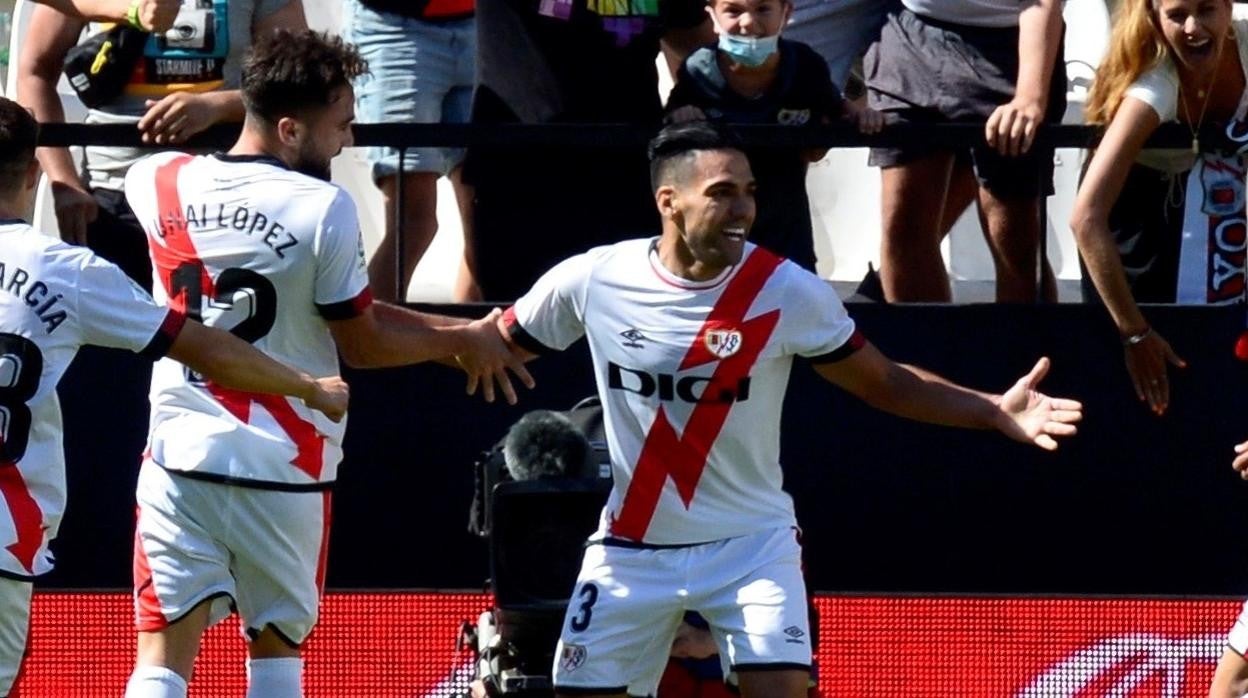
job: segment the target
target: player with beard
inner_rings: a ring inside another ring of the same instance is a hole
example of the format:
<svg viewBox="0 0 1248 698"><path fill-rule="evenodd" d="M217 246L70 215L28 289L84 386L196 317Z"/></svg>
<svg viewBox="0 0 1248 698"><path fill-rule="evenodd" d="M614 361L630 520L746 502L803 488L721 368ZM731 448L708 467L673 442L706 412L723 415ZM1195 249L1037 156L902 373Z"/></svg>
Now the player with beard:
<svg viewBox="0 0 1248 698"><path fill-rule="evenodd" d="M457 361L469 375L469 393L480 386L490 401L496 385L514 402L508 369L530 386L533 382L494 329L498 311L474 322L418 313L371 301L355 207L348 194L329 182L331 159L350 143L354 104L351 80L367 69L354 48L324 34L279 32L257 45L245 64L242 91L247 112L242 133L230 152L199 157L162 152L133 165L126 178L126 193L147 233L154 270L156 299L208 324L228 329L270 355L312 374L333 373L340 357L356 367L394 366L429 360ZM302 695L300 647L317 619L329 526L329 490L335 479L344 429L295 404L222 388L170 362L161 362L153 371L148 448L140 473L134 565L138 655L126 694L128 698L185 697L203 631L237 608L248 644L248 697L285 698Z"/></svg>
<svg viewBox="0 0 1248 698"><path fill-rule="evenodd" d="M31 114L15 102L0 97L0 443L0 696L16 697L30 628L33 579L52 571L55 556L49 546L56 537L65 510L67 494L62 420L56 387L80 348L87 344L133 350L152 360L166 355L235 388L297 396L334 419L340 419L347 407L347 386L336 376L316 380L285 367L224 330L204 327L175 310L161 307L119 268L85 249L36 232L20 217L32 208L40 171L34 156L39 126Z"/></svg>
<svg viewBox="0 0 1248 698"><path fill-rule="evenodd" d="M1045 358L1001 396L963 388L922 369L891 362L862 337L829 283L745 239L755 218L754 181L746 155L713 124L694 122L666 128L651 144L651 176L662 225L661 236L600 247L556 265L503 316L498 329L528 355L561 350L586 335L591 351L613 469L613 485L597 531L589 540L559 641L554 676L556 694L586 696L652 695L685 611L698 611L708 622L726 672L735 672L744 698L806 696L810 674L810 630L792 500L783 490L779 454L780 414L793 357L806 356L821 376L876 407L901 416L949 426L997 430L1011 438L1052 450L1058 437L1074 434L1083 409L1078 402L1047 397L1034 389L1049 367Z"/></svg>

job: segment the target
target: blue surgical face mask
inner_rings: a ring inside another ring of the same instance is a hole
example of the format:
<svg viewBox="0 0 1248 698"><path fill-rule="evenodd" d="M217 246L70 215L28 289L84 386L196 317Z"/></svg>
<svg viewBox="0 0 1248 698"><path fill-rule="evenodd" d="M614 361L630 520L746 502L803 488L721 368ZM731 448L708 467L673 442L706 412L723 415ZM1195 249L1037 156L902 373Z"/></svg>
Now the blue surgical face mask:
<svg viewBox="0 0 1248 698"><path fill-rule="evenodd" d="M744 36L721 32L718 36L718 48L726 54L735 62L750 67L759 67L772 55L778 51L779 34L764 37Z"/></svg>

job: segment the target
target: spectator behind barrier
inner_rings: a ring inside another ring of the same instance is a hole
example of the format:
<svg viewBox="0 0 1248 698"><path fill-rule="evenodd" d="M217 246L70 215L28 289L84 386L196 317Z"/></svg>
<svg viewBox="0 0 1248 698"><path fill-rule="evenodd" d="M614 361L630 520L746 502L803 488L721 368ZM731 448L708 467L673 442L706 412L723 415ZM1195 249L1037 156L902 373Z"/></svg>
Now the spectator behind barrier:
<svg viewBox="0 0 1248 698"><path fill-rule="evenodd" d="M243 108L238 89L243 55L254 39L280 27L295 30L307 28L301 0L216 0L207 8L183 9L169 34L152 34L130 80L114 100L88 112L87 123L136 123L146 143L175 145L219 122L242 121ZM65 148L40 148L38 157L51 185L60 236L67 242L85 245L115 263L150 292L152 276L145 237L121 189L129 166L146 153L140 149L117 147L87 147L84 173ZM86 23L46 6L34 7L21 53L17 82L19 102L31 109L41 122L64 122L64 113L56 87L66 55L78 41Z"/></svg>
<svg viewBox="0 0 1248 698"><path fill-rule="evenodd" d="M807 45L779 38L793 8L792 0L713 0L708 7L718 38L717 46L702 47L689 56L677 73L675 85L668 99L669 120L677 122L708 118L717 121L802 127L825 124L835 119L855 122L863 133L878 132L883 120L877 111L856 108L844 100L829 76L823 60ZM821 159L826 151L789 148L754 148L748 154L757 182L757 217L750 234L750 240L814 272L816 263L810 207L806 189L807 163Z"/></svg>
<svg viewBox="0 0 1248 698"><path fill-rule="evenodd" d="M473 124L524 123L625 123L657 126L663 116L654 61L661 42L677 65L690 51L711 39L703 0L662 0L646 3L604 3L587 0L551 0L543 1L481 0L477 3L478 73L472 116ZM510 300L525 292L544 270L565 257L605 243L649 233L657 226L644 149L639 145L608 146L468 148L463 178L475 188L474 222L476 278L486 300Z"/></svg>
<svg viewBox="0 0 1248 698"><path fill-rule="evenodd" d="M473 0L431 0L422 3L405 0L343 0L343 38L357 46L370 67L370 73L359 78L356 85L357 115L361 123L463 123L468 122L474 76L476 40ZM403 175L398 177L399 155L395 148L374 147L365 149L372 166L373 181L384 194L386 232L369 265L370 285L378 299L403 302L414 270L438 231L437 208L437 181L442 175L450 178L458 200L466 240L471 240L471 189L462 183L460 164L463 158L462 148L412 148L405 153ZM472 249L467 246L451 299L461 303L481 299L467 261ZM399 235L403 240L401 279L396 274ZM394 208L400 182L403 188L401 212Z"/></svg>
<svg viewBox="0 0 1248 698"><path fill-rule="evenodd" d="M794 0L794 7L785 30L790 39L807 44L824 59L833 82L842 93L846 93L853 67L870 44L877 40L888 11L900 5L900 0Z"/></svg>
<svg viewBox="0 0 1248 698"><path fill-rule="evenodd" d="M1071 223L1084 267L1084 297L1102 299L1123 342L1126 365L1137 397L1160 415L1169 404L1168 365L1181 367L1185 364L1162 335L1151 328L1136 302L1224 303L1244 301L1244 253L1242 240L1229 245L1221 231L1245 225L1243 143L1202 141L1196 136L1203 125L1228 122L1227 133L1242 132L1248 21L1232 20L1230 0L1199 3L1187 0L1123 1L1116 12L1108 53L1099 68L1085 108L1088 122L1108 125L1105 136L1090 160L1075 202ZM1141 145L1162 121L1185 123L1193 135L1191 150L1144 150Z"/></svg>
<svg viewBox="0 0 1248 698"><path fill-rule="evenodd" d="M871 106L885 113L888 122L984 122L987 144L969 151L979 182L978 199L995 265L998 301L1034 301L1037 296L1036 251L1040 237L1039 213L1044 194L1052 194L1052 150L1030 148L1039 124L1059 121L1065 109L1064 71L1056 70L1062 39L1061 4L1053 0L1021 4L1013 0L903 0L903 7L889 13L879 41L867 53L866 68ZM952 295L939 249L941 220L950 200L947 193L958 154L935 145L929 147L873 148L870 162L882 168L882 216L881 275L886 298L891 301L948 301ZM1057 294L1048 260L1042 260L1042 299L1053 300Z"/></svg>

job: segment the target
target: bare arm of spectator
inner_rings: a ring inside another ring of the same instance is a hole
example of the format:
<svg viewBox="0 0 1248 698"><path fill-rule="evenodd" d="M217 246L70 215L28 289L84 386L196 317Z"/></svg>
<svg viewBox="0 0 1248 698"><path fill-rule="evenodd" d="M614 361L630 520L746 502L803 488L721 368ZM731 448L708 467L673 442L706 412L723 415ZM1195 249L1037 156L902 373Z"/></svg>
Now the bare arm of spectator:
<svg viewBox="0 0 1248 698"><path fill-rule="evenodd" d="M986 125L986 137L988 144L1004 155L1019 155L1029 151L1038 128L1043 121L1048 103L1050 82L1062 35L1061 0L1033 0L1021 9L1019 17L1019 68L1014 99L998 108L990 116Z"/></svg>
<svg viewBox="0 0 1248 698"><path fill-rule="evenodd" d="M239 90L221 90L202 93L176 92L158 100L150 100L146 103L147 111L138 124L144 142L159 144L177 144L218 123L241 122L245 114ZM308 28L301 0L292 0L280 9L258 20L252 28L253 37L263 36L278 28L284 28L294 31Z"/></svg>
<svg viewBox="0 0 1248 698"><path fill-rule="evenodd" d="M1181 368L1187 366L1161 335L1151 329L1133 298L1109 223L1109 211L1120 195L1131 167L1144 143L1160 123L1160 118L1152 108L1138 99L1126 97L1117 111L1087 169L1076 198L1071 223L1079 250L1092 280L1124 342L1125 361L1137 397L1159 415L1167 410L1169 397L1167 363Z"/></svg>
<svg viewBox="0 0 1248 698"><path fill-rule="evenodd" d="M87 20L108 21L130 21L131 6L134 5L134 17L144 30L163 32L171 27L182 5L182 0L34 0L69 15Z"/></svg>
<svg viewBox="0 0 1248 698"><path fill-rule="evenodd" d="M65 56L76 44L86 22L71 17L48 6L36 6L32 11L19 61L17 76L17 100L29 109L40 122L64 122L64 111L56 89ZM60 235L65 241L75 244L85 244L86 226L98 216L98 206L83 181L67 148L38 148L37 157L50 182Z"/></svg>

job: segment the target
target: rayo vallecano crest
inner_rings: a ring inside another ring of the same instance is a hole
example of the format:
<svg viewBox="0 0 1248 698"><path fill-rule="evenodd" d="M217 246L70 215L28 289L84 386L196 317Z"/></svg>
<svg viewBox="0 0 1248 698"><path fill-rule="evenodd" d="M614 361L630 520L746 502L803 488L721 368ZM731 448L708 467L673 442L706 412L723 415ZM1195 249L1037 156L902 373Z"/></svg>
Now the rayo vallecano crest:
<svg viewBox="0 0 1248 698"><path fill-rule="evenodd" d="M734 329L710 329L705 332L704 338L705 346L710 353L721 359L725 359L737 353L741 348L743 341L743 336L740 330Z"/></svg>
<svg viewBox="0 0 1248 698"><path fill-rule="evenodd" d="M580 645L573 645L569 644L563 646L560 658L560 665L563 670L569 672L574 671L582 665L587 657L587 651L585 647Z"/></svg>

